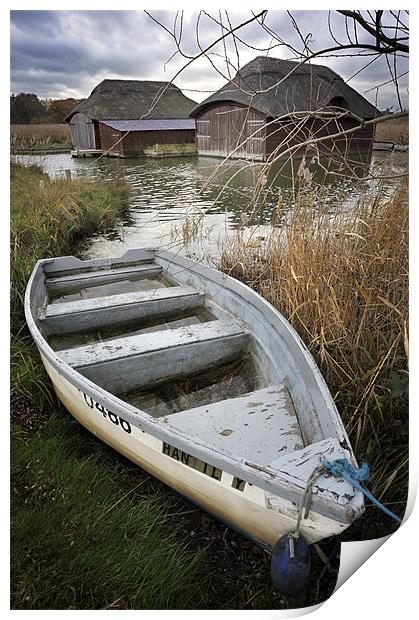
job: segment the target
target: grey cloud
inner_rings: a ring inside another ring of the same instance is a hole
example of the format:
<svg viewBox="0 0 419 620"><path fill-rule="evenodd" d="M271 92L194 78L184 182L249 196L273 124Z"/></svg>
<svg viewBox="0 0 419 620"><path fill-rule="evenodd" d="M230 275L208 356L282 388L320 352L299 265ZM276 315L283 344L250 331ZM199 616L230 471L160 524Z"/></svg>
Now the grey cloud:
<svg viewBox="0 0 419 620"><path fill-rule="evenodd" d="M32 91L42 97L87 96L96 84L104 78L149 79L170 80L188 60L177 54L167 63L176 50L174 39L142 11L11 11L11 92ZM222 86L224 80L207 59L203 58L193 63L177 77L176 83L180 88L195 90L215 90ZM311 44L316 49L328 46L332 41L328 27L328 13L324 11L297 11L293 13L304 36L312 33ZM349 82L361 93L390 79L391 75L385 61L382 57ZM265 24L297 48L301 50L302 42L286 11L269 11ZM319 58L317 62L328 65L346 80L362 68L371 58L357 56ZM278 43L258 23L251 23L238 32L238 37L250 46L265 49ZM201 12L199 30L201 47L205 47L221 35L219 11L212 11L213 20ZM183 13L182 48L189 55L199 53L195 27L198 13ZM380 107L397 106L394 84L386 84L379 92L378 103ZM224 57L224 47L221 43L211 49L210 58L223 75L229 76ZM172 11L152 11L152 15L170 30L174 27L176 13ZM331 22L334 34L340 41L346 37L344 20L332 12ZM261 52L236 41L242 65ZM232 26L238 25L251 16L249 12L231 11L229 16ZM226 44L226 51L233 67L237 66L236 49L230 37ZM292 53L283 46L274 46L271 55L290 59ZM399 79L403 103L407 105L407 76ZM408 59L398 59L398 71L403 74L408 68ZM206 94L187 91L188 95L197 100L205 98ZM375 103L375 92L371 91L364 95ZM222 22L228 26L225 12L221 11ZM180 14L178 14L176 33L180 33Z"/></svg>

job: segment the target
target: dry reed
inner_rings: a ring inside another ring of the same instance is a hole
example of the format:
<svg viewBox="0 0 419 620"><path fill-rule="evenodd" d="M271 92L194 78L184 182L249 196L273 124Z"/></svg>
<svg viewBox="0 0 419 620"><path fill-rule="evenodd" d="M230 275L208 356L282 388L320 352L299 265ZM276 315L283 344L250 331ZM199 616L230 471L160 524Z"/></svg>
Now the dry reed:
<svg viewBox="0 0 419 620"><path fill-rule="evenodd" d="M66 123L53 123L49 124L15 124L10 126L10 141L12 146L19 147L51 146L56 144L63 145L71 144L70 126Z"/></svg>
<svg viewBox="0 0 419 620"><path fill-rule="evenodd" d="M392 142L400 144L409 144L409 117L401 117L403 118L393 119L377 124L375 132L375 141Z"/></svg>
<svg viewBox="0 0 419 620"><path fill-rule="evenodd" d="M282 312L296 329L314 356L332 392L358 456L371 460L373 468L373 488L381 499L405 501L407 480L407 411L408 297L408 232L407 187L404 182L389 199L363 197L353 209L340 209L331 214L314 208L309 192L300 193L282 228L273 228L269 238L255 247L255 242L245 242L240 235L222 252L221 269L251 286Z"/></svg>

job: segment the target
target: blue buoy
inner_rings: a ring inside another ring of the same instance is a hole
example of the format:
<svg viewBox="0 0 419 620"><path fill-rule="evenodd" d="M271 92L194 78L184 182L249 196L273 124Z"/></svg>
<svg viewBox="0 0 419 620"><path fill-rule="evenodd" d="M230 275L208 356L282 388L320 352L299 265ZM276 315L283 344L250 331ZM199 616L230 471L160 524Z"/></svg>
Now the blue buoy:
<svg viewBox="0 0 419 620"><path fill-rule="evenodd" d="M305 589L308 584L311 566L311 558L309 546L301 535L296 539L290 534L285 534L276 543L273 549L271 561L271 578L275 589L283 594L287 596L295 596Z"/></svg>

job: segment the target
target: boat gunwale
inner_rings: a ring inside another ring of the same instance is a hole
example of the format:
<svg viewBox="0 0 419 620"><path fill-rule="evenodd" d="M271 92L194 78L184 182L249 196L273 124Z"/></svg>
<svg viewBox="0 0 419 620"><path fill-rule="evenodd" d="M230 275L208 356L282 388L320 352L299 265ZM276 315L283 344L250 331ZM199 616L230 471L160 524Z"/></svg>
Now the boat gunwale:
<svg viewBox="0 0 419 620"><path fill-rule="evenodd" d="M67 259L69 264L84 263L94 266L105 262L109 263L109 259L83 261L72 256L38 260L29 279L25 293L25 315L28 326L36 345L40 352L57 372L72 385L96 400L109 409L123 416L138 429L174 446L227 472L298 505L305 484L298 484L282 477L280 471L275 471L275 475L267 470L257 469L245 462L209 447L193 438L183 435L172 428L167 429L162 421L141 410L134 407L88 379L61 359L48 343L41 333L32 312L32 295L37 277L48 276L44 268L58 260L62 263ZM233 292L242 292L253 297L285 325L306 358L325 399L329 400L338 423L337 430L341 430L347 448L342 445L340 436L335 437L342 449L343 454L355 460L354 454L327 386L311 355L297 333L281 314L268 302L248 286L226 274L219 274L216 270L179 255L166 251L156 251L148 247L145 251L155 253L155 258L161 257L175 264L182 263L187 269L198 268L195 272L200 277L200 268L207 272L206 277L220 284L220 275L224 286L229 285ZM320 493L312 494L312 509L319 514L343 524L351 524L363 511L363 503L359 501L359 492L355 491L346 504L339 504ZM125 254L112 260L121 261L129 256L141 256L142 250L129 250Z"/></svg>

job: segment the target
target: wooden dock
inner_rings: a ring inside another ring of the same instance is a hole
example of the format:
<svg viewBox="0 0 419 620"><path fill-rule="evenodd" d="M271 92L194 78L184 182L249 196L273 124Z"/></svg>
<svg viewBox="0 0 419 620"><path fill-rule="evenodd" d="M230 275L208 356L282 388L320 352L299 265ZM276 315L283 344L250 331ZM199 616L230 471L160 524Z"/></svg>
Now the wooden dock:
<svg viewBox="0 0 419 620"><path fill-rule="evenodd" d="M74 157L97 157L103 154L101 149L73 149L75 150L71 150L71 156Z"/></svg>
<svg viewBox="0 0 419 620"><path fill-rule="evenodd" d="M375 150L382 151L399 151L404 152L409 150L409 146L407 145L399 144L392 142L374 141L373 145L373 149Z"/></svg>
<svg viewBox="0 0 419 620"><path fill-rule="evenodd" d="M63 146L64 147L11 147L11 155L42 155L61 154L70 153L71 149L72 148Z"/></svg>

